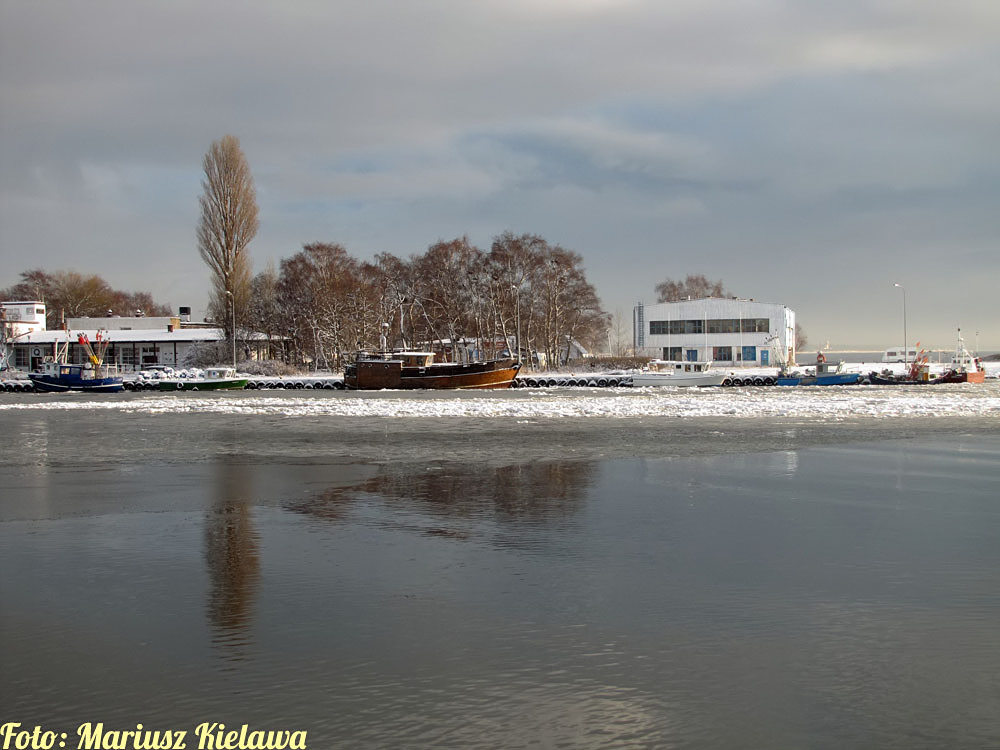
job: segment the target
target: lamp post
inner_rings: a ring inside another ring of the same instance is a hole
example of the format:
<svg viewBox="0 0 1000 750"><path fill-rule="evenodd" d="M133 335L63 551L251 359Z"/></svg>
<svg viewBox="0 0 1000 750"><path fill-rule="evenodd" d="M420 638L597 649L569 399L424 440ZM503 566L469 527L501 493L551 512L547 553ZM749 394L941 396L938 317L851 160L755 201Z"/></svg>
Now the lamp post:
<svg viewBox="0 0 1000 750"><path fill-rule="evenodd" d="M231 310L231 322L232 344L232 356L233 368L236 369L236 333L235 310L235 299L233 293L229 290L225 290L225 294L229 297Z"/></svg>
<svg viewBox="0 0 1000 750"><path fill-rule="evenodd" d="M519 285L513 285L512 288L515 294L516 312L516 342L515 340L517 354L516 355L516 361L521 364L521 353L520 338L521 334L520 329L520 320L519 297L520 289Z"/></svg>
<svg viewBox="0 0 1000 750"><path fill-rule="evenodd" d="M904 347L904 368L908 368L908 348L907 341L906 298L905 289L900 283L894 283L894 287L900 288L902 292L903 306L903 313Z"/></svg>

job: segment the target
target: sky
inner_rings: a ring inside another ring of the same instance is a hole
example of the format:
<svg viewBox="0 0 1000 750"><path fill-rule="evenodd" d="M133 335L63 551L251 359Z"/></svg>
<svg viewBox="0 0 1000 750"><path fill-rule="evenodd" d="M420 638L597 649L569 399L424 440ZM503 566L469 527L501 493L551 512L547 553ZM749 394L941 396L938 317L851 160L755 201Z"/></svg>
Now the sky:
<svg viewBox="0 0 1000 750"><path fill-rule="evenodd" d="M239 138L255 180L261 227L249 250L258 273L312 242L337 242L362 261L386 251L404 258L463 235L484 251L504 231L533 234L578 253L606 311L628 328L635 303L654 304L656 283L702 273L741 297L784 304L795 311L812 347L884 349L918 341L923 347L953 347L959 327L970 347L1000 351L1000 4L994 0L356 0L110 2L0 0L0 288L12 285L29 268L97 274L122 291L150 291L157 302L205 313L210 277L195 245L203 157L213 141L229 133Z"/></svg>

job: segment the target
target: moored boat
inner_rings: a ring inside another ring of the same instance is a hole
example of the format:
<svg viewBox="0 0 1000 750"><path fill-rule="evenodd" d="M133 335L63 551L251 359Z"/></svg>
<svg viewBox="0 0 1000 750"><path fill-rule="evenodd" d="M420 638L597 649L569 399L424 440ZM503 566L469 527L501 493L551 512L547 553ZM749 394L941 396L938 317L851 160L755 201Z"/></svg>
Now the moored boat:
<svg viewBox="0 0 1000 750"><path fill-rule="evenodd" d="M123 380L115 367L104 363L104 355L110 342L102 330L98 332L93 345L85 334L79 334L76 340L86 356L87 361L81 364L70 364L68 358L70 341L68 332L65 342L54 342L54 355L45 358L40 371L29 373L28 377L37 392L58 392L78 391L92 393L110 393L119 392L124 389Z"/></svg>
<svg viewBox="0 0 1000 750"><path fill-rule="evenodd" d="M515 359L509 358L461 363L435 362L434 352L410 351L386 351L370 352L358 352L355 362L345 368L344 381L346 388L354 390L404 389L501 389L510 387L520 367Z"/></svg>
<svg viewBox="0 0 1000 750"><path fill-rule="evenodd" d="M939 378L939 382L952 383L984 383L986 371L979 356L973 356L966 348L959 328L955 354L948 368L943 375Z"/></svg>
<svg viewBox="0 0 1000 750"><path fill-rule="evenodd" d="M712 371L710 362L692 361L679 361L657 360L653 359L649 364L648 369L631 376L632 386L637 387L657 386L698 387L721 386L726 377L725 373Z"/></svg>
<svg viewBox="0 0 1000 750"><path fill-rule="evenodd" d="M863 377L861 383L868 385L921 385L941 382L939 378L931 378L929 356L925 350L921 349L918 354L914 349L912 362L904 373L897 373L889 369L885 369L879 372L873 371Z"/></svg>
<svg viewBox="0 0 1000 750"><path fill-rule="evenodd" d="M789 372L782 370L775 381L778 386L801 386L813 385L820 386L843 385L851 385L860 382L861 378L860 373L844 372L844 361L828 362L822 352L818 352L814 369L803 372Z"/></svg>
<svg viewBox="0 0 1000 750"><path fill-rule="evenodd" d="M39 392L56 392L79 391L95 393L107 393L123 391L123 377L112 374L107 366L94 369L90 364L74 365L55 362L45 362L39 372L28 373L35 390Z"/></svg>
<svg viewBox="0 0 1000 750"><path fill-rule="evenodd" d="M158 386L159 391L200 391L223 390L235 390L244 389L247 385L249 379L245 376L240 376L234 368L218 367L220 368L207 368L203 374L187 378L164 378L159 381Z"/></svg>

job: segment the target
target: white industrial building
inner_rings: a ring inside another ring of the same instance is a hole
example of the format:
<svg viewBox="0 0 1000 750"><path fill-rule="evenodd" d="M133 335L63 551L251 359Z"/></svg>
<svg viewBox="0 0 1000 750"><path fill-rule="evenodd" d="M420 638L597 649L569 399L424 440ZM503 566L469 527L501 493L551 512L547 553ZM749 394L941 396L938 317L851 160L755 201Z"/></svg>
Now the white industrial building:
<svg viewBox="0 0 1000 750"><path fill-rule="evenodd" d="M633 310L634 344L636 355L674 361L707 361L726 366L777 366L795 361L795 312L782 304L758 302L752 299L708 297L647 305L640 303Z"/></svg>
<svg viewBox="0 0 1000 750"><path fill-rule="evenodd" d="M46 305L41 301L0 302L0 320L3 330L3 350L0 354L0 365L27 371L39 369L46 357L54 356L56 343L70 340L69 359L71 363L81 364L86 358L85 349L75 342L79 334L83 334L93 343L99 334L110 342L105 361L126 372L152 365L182 366L195 349L227 341L224 332L216 325L190 322L190 308L181 308L178 316L160 317L125 317L69 318L66 323L67 330L47 330L46 325ZM267 342L258 333L242 337L241 346L248 347L240 356L260 358L267 348Z"/></svg>

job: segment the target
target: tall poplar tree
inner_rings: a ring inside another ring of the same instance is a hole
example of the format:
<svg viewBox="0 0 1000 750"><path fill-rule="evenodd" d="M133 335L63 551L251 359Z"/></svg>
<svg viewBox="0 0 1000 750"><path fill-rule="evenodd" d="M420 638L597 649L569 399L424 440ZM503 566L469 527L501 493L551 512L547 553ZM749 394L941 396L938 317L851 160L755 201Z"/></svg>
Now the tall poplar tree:
<svg viewBox="0 0 1000 750"><path fill-rule="evenodd" d="M214 141L203 159L204 177L202 184L204 192L199 200L201 212L197 233L199 253L212 272L212 298L208 307L214 318L224 320L227 338L236 337L233 310L237 317L248 309L252 283L252 265L246 248L259 228L255 188L249 166L238 139L231 135L225 135L220 140Z"/></svg>

